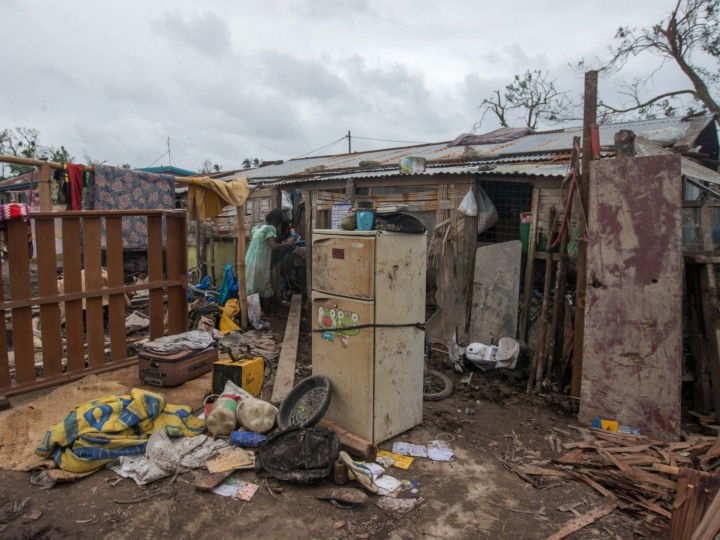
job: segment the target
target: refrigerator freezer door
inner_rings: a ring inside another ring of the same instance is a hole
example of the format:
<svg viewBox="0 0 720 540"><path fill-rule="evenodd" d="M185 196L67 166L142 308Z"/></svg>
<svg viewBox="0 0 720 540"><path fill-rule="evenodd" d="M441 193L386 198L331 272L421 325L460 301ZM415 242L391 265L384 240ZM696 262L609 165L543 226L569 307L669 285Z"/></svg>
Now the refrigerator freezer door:
<svg viewBox="0 0 720 540"><path fill-rule="evenodd" d="M312 359L313 375L324 375L329 379L331 388L331 401L326 417L342 428L369 441L373 439L374 339L374 328L369 328L350 330L342 330L346 327L374 323L374 302L327 295L314 291L312 307Z"/></svg>
<svg viewBox="0 0 720 540"><path fill-rule="evenodd" d="M363 299L374 299L375 277L375 236L346 236L314 233L313 237L312 252L312 290L330 294Z"/></svg>

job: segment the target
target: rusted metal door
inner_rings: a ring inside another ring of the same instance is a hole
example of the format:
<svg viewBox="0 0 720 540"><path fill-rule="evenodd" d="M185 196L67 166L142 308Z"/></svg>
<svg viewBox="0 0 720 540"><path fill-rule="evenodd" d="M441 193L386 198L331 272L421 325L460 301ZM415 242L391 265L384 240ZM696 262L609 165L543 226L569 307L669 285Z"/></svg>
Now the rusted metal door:
<svg viewBox="0 0 720 540"><path fill-rule="evenodd" d="M596 416L640 429L642 434L667 440L680 436L682 325L681 169L679 156L654 156L600 161L592 164L588 221L588 243L587 292L580 417L584 423L591 423Z"/></svg>

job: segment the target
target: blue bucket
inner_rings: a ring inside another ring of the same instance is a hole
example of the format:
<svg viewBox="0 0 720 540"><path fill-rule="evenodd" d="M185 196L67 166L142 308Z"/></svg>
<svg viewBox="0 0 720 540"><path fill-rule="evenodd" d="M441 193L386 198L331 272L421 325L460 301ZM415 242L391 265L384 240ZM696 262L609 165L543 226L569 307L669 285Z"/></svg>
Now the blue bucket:
<svg viewBox="0 0 720 540"><path fill-rule="evenodd" d="M373 225L375 212L371 210L357 210L357 226L358 230L363 231L369 231L373 229Z"/></svg>

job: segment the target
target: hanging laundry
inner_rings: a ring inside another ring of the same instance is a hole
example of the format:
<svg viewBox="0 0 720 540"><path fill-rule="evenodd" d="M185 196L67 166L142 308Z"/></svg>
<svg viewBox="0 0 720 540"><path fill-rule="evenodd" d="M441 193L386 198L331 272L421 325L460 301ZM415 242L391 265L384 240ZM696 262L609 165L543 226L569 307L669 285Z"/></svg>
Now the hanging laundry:
<svg viewBox="0 0 720 540"><path fill-rule="evenodd" d="M3 237L3 241L4 245L8 246L7 235L7 221L13 219L21 219L27 222L28 232L28 243L29 257L33 258L34 255L33 250L32 227L29 219L30 213L30 209L29 205L22 203L9 203L11 204L0 205L0 233Z"/></svg>
<svg viewBox="0 0 720 540"><path fill-rule="evenodd" d="M74 211L82 209L82 194L83 180L84 166L70 163L64 165L67 167L67 173L69 184L69 192L70 196L69 201L69 209Z"/></svg>
<svg viewBox="0 0 720 540"><path fill-rule="evenodd" d="M87 210L175 209L175 185L173 176L152 174L143 172L100 165L94 165L95 174L89 175L83 208ZM142 216L122 218L123 242L125 269L134 272L147 272L147 218ZM101 239L103 250L106 244L105 226L103 222L101 233ZM163 225L163 242L167 233Z"/></svg>
<svg viewBox="0 0 720 540"><path fill-rule="evenodd" d="M247 178L237 179L227 182L203 177L189 178L193 182L188 189L188 219L204 220L219 215L225 206L240 206L245 203L250 191Z"/></svg>

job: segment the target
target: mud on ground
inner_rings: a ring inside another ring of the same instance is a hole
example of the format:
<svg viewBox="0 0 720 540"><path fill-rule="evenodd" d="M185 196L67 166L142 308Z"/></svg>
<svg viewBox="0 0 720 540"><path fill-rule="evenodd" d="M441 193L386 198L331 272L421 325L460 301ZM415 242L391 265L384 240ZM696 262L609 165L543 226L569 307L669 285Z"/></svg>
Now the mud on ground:
<svg viewBox="0 0 720 540"><path fill-rule="evenodd" d="M535 451L541 460L555 457L546 438L552 432L566 442L578 438L566 436L568 424L578 424L562 407L548 406L542 398L528 398L518 383L500 379L488 379L476 370L468 386L446 366L441 355L434 352L431 364L451 377L456 389L446 401L424 404L424 424L379 446L388 450L396 440L423 444L444 432L456 454L454 462L442 463L417 458L408 471L391 468L386 474L418 481L424 503L404 516L386 514L370 501L352 510L343 510L314 498L315 486L300 486L271 480L269 484L278 499L273 498L264 484L249 503L194 490L192 473L179 476L166 492L141 503L121 504L114 501L142 498L170 481L166 478L144 488L125 478L114 487L109 483L118 476L105 468L73 484L59 484L47 491L30 484L28 473L0 472L0 503L30 498L16 519L0 526L0 539L106 538L111 539L162 538L343 539L360 538L397 540L447 538L545 539L574 517L570 512L559 511L557 507L580 502L577 510L585 514L601 497L582 483L563 481L547 482L538 490L503 467L495 454L513 456ZM633 530L653 539L653 535L637 519L616 511L571 536L576 539L601 538L633 538ZM311 356L310 318L306 312L302 317L296 382L310 374ZM287 309L283 307L271 324L278 341L282 340ZM253 471L235 473L244 480L257 481ZM38 519L29 519L37 509L42 513ZM270 395L272 379L262 394Z"/></svg>

